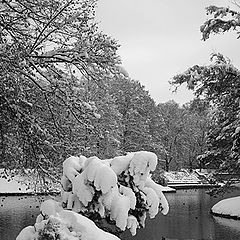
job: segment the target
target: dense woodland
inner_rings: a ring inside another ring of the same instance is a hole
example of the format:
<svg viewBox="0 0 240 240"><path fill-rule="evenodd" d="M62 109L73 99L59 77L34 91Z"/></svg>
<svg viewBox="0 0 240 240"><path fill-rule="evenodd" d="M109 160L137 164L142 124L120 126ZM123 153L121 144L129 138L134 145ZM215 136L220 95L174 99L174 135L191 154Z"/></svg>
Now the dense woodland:
<svg viewBox="0 0 240 240"><path fill-rule="evenodd" d="M185 83L190 90L194 91L196 99L182 106L173 101L156 104L149 93L139 81L132 79L121 65L121 60L117 53L119 45L117 41L99 31L94 19L97 0L50 0L46 1L16 0L12 1L4 0L0 3L0 160L1 167L16 169L32 168L44 175L52 176L60 170L64 159L71 155L97 156L102 159L109 158L118 155L141 150L151 151L157 154L159 161L157 175L161 168L168 170L203 168L221 168L231 171L239 171L239 159L240 129L239 124L240 92L240 71L232 65L230 61L220 54L213 55L210 66L193 66L183 73L173 77L171 84L176 87ZM211 6L206 11L214 16L201 27L204 41L213 33L224 32L232 28L236 30L240 26L239 13L226 8L219 8ZM224 20L225 15L228 19Z"/></svg>

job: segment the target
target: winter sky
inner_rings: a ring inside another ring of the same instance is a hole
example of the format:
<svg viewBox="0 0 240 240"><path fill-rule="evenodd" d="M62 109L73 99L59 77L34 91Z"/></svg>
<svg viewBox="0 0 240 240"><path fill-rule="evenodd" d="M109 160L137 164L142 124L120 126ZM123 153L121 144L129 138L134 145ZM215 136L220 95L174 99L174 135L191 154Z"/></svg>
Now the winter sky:
<svg viewBox="0 0 240 240"><path fill-rule="evenodd" d="M223 6L233 6L232 1L222 0L99 0L96 13L97 19L100 23L100 30L118 40L121 46L119 51L124 67L128 72L131 78L140 81L150 93L156 103L165 102L172 99L181 104L192 100L192 93L183 86L177 94L172 93L171 87L168 82L175 74L181 73L191 66L197 64L208 64L211 52L220 52L229 57L238 68L240 66L239 49L240 42L233 33L229 33L213 36L205 42L201 40L200 27L208 17L205 11L205 7L210 5Z"/></svg>

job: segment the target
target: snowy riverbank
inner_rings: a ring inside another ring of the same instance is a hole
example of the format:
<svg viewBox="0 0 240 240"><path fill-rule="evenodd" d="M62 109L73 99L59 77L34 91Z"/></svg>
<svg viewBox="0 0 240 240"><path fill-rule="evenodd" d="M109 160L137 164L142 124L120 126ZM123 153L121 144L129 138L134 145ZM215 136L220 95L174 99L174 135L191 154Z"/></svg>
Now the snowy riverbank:
<svg viewBox="0 0 240 240"><path fill-rule="evenodd" d="M178 189L201 188L218 187L218 184L211 184L207 181L208 175L204 172L199 173L199 171L194 171L191 173L185 169L180 171L176 171L164 172L164 176L167 186L162 186L162 192L174 192ZM34 189L32 188L33 184L28 185L30 182L33 183L33 180L26 177L23 177L18 175L11 178L3 174L3 170L0 168L0 195L29 195L34 194ZM54 192L60 192L60 185L54 187Z"/></svg>
<svg viewBox="0 0 240 240"><path fill-rule="evenodd" d="M219 187L220 185L212 182L212 174L205 171L194 170L191 172L185 169L183 169L179 171L174 171L164 172L163 176L164 178L165 183L170 187L171 187L175 189L180 189L199 188L204 188Z"/></svg>
<svg viewBox="0 0 240 240"><path fill-rule="evenodd" d="M36 193L41 194L45 192L41 191L41 187L40 185L35 183L36 181L33 174L29 174L25 176L21 176L20 174L16 174L13 176L8 170L0 169L0 195L4 196L11 195L32 195ZM52 186L50 193L55 193L60 192L60 186L54 185ZM37 189L37 191L34 190Z"/></svg>
<svg viewBox="0 0 240 240"><path fill-rule="evenodd" d="M15 175L17 176L10 177L10 174L5 174L4 170L0 168L0 196L15 195L31 195L35 194L33 180L25 176ZM177 191L175 189L168 186L161 186L161 191L164 192L173 192ZM53 193L60 193L60 183L59 186L57 185L52 189L54 190L50 192ZM41 192L37 191L38 195L39 194Z"/></svg>

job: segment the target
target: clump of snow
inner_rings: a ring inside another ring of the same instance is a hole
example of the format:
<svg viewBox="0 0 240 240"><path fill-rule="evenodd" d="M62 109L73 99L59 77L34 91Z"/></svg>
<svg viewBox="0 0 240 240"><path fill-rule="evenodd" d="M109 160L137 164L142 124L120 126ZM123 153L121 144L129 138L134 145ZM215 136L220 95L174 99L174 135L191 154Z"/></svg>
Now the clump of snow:
<svg viewBox="0 0 240 240"><path fill-rule="evenodd" d="M61 180L61 196L62 198L61 203L57 203L52 200L45 202L41 207L42 214L38 216L36 226L40 229L44 229L47 223L46 217L59 233L59 227L65 231L66 238L66 240L79 239L96 239L94 238L89 238L86 228L81 225L80 221L86 222L84 215L90 217L94 217L97 213L103 219L110 219L109 224L114 224L119 230L123 231L129 229L133 236L136 234L137 228L144 227L147 214L150 218L154 218L159 210L165 215L168 213L169 209L168 203L162 191L163 187L155 183L150 177L150 173L155 170L157 163L157 157L154 153L145 151L140 151L127 154L126 156L119 156L112 159L102 160L96 157L87 158L83 156L79 157L70 157L65 160L63 164L63 176ZM71 229L75 229L73 233L66 230L66 222L64 216L68 216L66 221L70 221L67 225L71 225ZM74 225L73 219L79 222L78 225ZM78 238L81 234L81 237L86 236L86 238ZM62 210L61 207L63 208L71 211ZM88 226L93 224L89 222ZM100 233L104 236L107 234Z"/></svg>
<svg viewBox="0 0 240 240"><path fill-rule="evenodd" d="M146 195L146 202L149 210L149 214L150 218L154 218L158 212L159 203L159 199L157 194L153 189L148 187L144 187L143 191Z"/></svg>
<svg viewBox="0 0 240 240"><path fill-rule="evenodd" d="M134 154L135 153L130 153L125 156L121 156L115 157L112 159L111 164L110 164L112 169L114 170L117 175L119 175L124 171L126 171L129 167L130 161L132 158Z"/></svg>
<svg viewBox="0 0 240 240"><path fill-rule="evenodd" d="M129 75L125 68L124 67L119 65L118 67L117 65L119 73L121 73L123 76L128 77L129 77Z"/></svg>
<svg viewBox="0 0 240 240"><path fill-rule="evenodd" d="M130 231L133 236L136 235L136 231L138 227L139 229L139 224L136 218L137 217L135 217L131 215L129 217L128 215L127 224L127 228L131 230Z"/></svg>
<svg viewBox="0 0 240 240"><path fill-rule="evenodd" d="M120 194L117 194L113 199L110 210L111 212L110 216L111 218L111 219L116 221L116 226L120 228L123 232L124 231L127 225L128 213L130 209L130 199L126 196L124 196Z"/></svg>
<svg viewBox="0 0 240 240"><path fill-rule="evenodd" d="M22 230L17 237L16 240L34 240L35 238L35 234L36 232L34 226L28 226L23 229Z"/></svg>
<svg viewBox="0 0 240 240"><path fill-rule="evenodd" d="M74 181L75 178L80 172L86 159L84 156L80 157L81 158L72 156L70 157L64 161L63 166L63 173L70 181Z"/></svg>
<svg viewBox="0 0 240 240"><path fill-rule="evenodd" d="M136 198L134 193L131 188L127 187L121 185L119 189L120 193L129 198L130 200L130 208L134 210L136 205Z"/></svg>
<svg viewBox="0 0 240 240"><path fill-rule="evenodd" d="M45 217L50 217L51 215L56 216L59 211L60 213L61 209L60 203L55 201L51 199L45 201L41 204L40 208L41 214Z"/></svg>
<svg viewBox="0 0 240 240"><path fill-rule="evenodd" d="M154 171L156 167L157 163L157 157L154 153L143 151L139 151L141 152L136 152L133 156L130 163L129 168L130 175L133 176L133 180L136 186L137 186L141 189L143 188L150 171Z"/></svg>
<svg viewBox="0 0 240 240"><path fill-rule="evenodd" d="M222 200L213 206L211 210L212 210L213 213L222 215L226 215L228 216L240 218L240 196L236 197L235 197Z"/></svg>
<svg viewBox="0 0 240 240"><path fill-rule="evenodd" d="M148 177L146 181L146 182L145 186L153 189L156 193L159 199L160 209L163 215L166 215L169 211L169 205L166 198L165 197L162 191L163 191L163 186L160 185L156 183L149 177Z"/></svg>

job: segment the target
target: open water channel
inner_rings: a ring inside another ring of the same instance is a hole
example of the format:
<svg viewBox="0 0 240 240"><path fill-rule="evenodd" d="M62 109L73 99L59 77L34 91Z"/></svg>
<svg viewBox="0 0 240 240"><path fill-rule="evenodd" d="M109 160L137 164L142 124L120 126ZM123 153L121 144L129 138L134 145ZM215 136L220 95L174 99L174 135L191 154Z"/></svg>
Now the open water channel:
<svg viewBox="0 0 240 240"><path fill-rule="evenodd" d="M132 237L128 231L121 236L123 240L143 240L180 239L205 239L228 240L240 240L240 220L234 220L214 217L208 212L215 203L224 198L240 195L240 190L235 191L216 198L209 196L204 189L190 189L188 190L179 190L175 193L165 193L170 205L170 211L168 215L164 216L159 213L154 219L148 220L146 222L146 228L138 230L137 235ZM11 196L7 197L0 197L0 240L14 240L23 227L34 224L36 216L39 214L39 206L44 197L28 197Z"/></svg>

